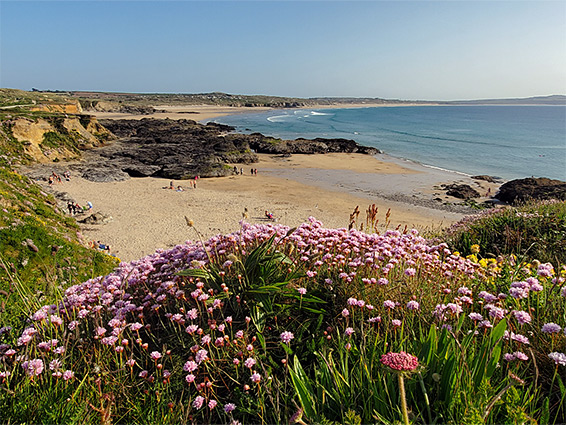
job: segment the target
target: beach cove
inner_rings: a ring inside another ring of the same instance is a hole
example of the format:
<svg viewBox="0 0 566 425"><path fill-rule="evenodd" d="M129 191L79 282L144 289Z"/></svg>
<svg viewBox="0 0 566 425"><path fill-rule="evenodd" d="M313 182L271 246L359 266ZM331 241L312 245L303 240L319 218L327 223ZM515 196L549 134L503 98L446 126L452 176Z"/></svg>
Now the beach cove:
<svg viewBox="0 0 566 425"><path fill-rule="evenodd" d="M196 189L191 188L187 180L173 180L174 187L182 186L183 191L169 190L170 180L149 177L116 182L92 182L73 175L70 181L45 189L66 193L81 205L91 202L94 206L92 211L111 217L109 223L81 225L81 230L86 240L103 242L111 247L111 253L124 261L134 260L153 253L158 249L168 249L187 240L196 240L239 230L241 220L251 223L271 223L265 216L265 211L272 213L276 222L293 227L299 225L312 216L323 222L326 227L348 227L352 211L358 206L361 212L357 221L358 227L367 220L365 212L369 205L375 204L378 208L379 229L404 227L431 230L449 226L474 210L443 206L436 198L449 203L457 201L440 190L439 185L457 182L473 185L483 193L495 192L497 184L474 180L468 177L403 163L382 155L374 156L358 154L332 153L321 155L292 155L288 157L260 154L258 164L230 164L243 169L243 175L198 180ZM202 115L213 118L210 108L204 106ZM185 216L194 222L193 230L186 225ZM250 168L258 168L258 176L251 176ZM247 112L250 108L239 108L238 112ZM385 216L390 209L388 224ZM235 108L229 108L227 113L233 113ZM191 105L192 112L199 109ZM47 174L49 166L43 166Z"/></svg>

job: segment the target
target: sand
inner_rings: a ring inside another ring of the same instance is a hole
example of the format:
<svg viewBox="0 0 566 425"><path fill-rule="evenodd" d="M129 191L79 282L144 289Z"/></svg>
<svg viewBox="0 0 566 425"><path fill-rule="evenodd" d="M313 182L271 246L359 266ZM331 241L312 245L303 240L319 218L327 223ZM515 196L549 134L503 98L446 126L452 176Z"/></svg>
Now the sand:
<svg viewBox="0 0 566 425"><path fill-rule="evenodd" d="M435 170L384 155L372 156L357 154L295 155L289 157L273 156L262 154L259 162L247 166L235 164L237 168L243 167L244 174L229 177L200 179L195 190L187 181L174 181L174 186L183 186L183 191L169 190L169 180L153 178L135 178L120 182L96 183L75 176L69 181L50 188L44 183L45 191L67 192L78 204L85 205L89 200L94 206L92 213L97 212L113 217L109 223L100 225L81 225L82 233L88 241L99 241L110 246L112 254L124 261L138 259L159 249L168 249L187 240L194 240L237 231L243 218L250 223L272 223L265 216L266 209L274 215L276 223L297 227L311 216L320 220L328 227L348 227L352 211L358 205L360 212L357 227L366 221L366 210L370 204L378 205L378 231L400 227L416 228L422 231L437 230L461 219L465 212L438 209L441 204L433 198L454 202L439 189L440 184L457 182L469 184L485 192L490 188L494 194L497 186L475 181L466 176ZM271 108L240 108L209 106L176 106L158 105L154 108L168 111L147 116L110 113L93 113L99 118L126 119L140 119L145 117L178 119L183 118L205 121L222 115L265 111ZM185 216L194 221L194 229L187 226ZM250 167L259 169L257 177L250 174ZM386 215L389 210L391 219L386 223ZM348 105L352 107L361 107L369 105Z"/></svg>
<svg viewBox="0 0 566 425"><path fill-rule="evenodd" d="M439 229L462 218L463 214L407 203L415 200L411 194L419 192L423 200L429 196L413 183L403 183L404 192L390 191L399 197L387 199L380 195L387 194L387 190L376 187L374 193L366 191L363 185L378 181L380 186L387 185L388 180L395 188L405 178L434 185L438 178L432 174L360 154L329 154L325 155L294 155L289 158L260 155L260 162L251 166L258 169L258 175L252 176L248 165L243 170L245 174L228 177L200 179L195 190L185 181L174 181L175 187L182 186L184 191L169 190L169 180L153 178L135 178L120 182L98 183L73 176L70 181L44 189L68 193L78 204L85 205L89 200L94 206L92 212L98 212L113 217L109 223L100 225L82 225L82 232L87 240L98 241L110 245L112 254L124 261L138 259L159 249L168 249L187 240L199 240L199 234L206 238L221 233L237 231L243 218L250 223L271 223L265 216L266 209L274 214L277 223L296 227L312 216L323 222L326 227L348 227L351 212L358 206L361 212L357 224L365 223L367 207L374 203L379 207L379 230L385 230L385 214L391 209L389 229L399 226L424 230ZM361 183L353 187L336 185L327 177L328 173L345 181L352 179ZM185 216L194 221L194 229L187 226Z"/></svg>

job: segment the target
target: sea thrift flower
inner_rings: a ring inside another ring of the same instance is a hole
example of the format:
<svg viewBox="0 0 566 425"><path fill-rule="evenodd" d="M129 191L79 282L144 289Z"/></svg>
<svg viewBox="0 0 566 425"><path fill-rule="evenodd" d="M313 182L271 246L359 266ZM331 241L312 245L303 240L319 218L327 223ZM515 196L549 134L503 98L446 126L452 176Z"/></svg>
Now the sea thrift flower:
<svg viewBox="0 0 566 425"><path fill-rule="evenodd" d="M214 409L217 405L217 401L213 400L210 400L208 404L209 409Z"/></svg>
<svg viewBox="0 0 566 425"><path fill-rule="evenodd" d="M398 327L400 327L402 323L401 320L395 319L394 318L391 322L393 326Z"/></svg>
<svg viewBox="0 0 566 425"><path fill-rule="evenodd" d="M412 300L407 303L407 309L412 310L419 310L420 306L420 304L416 301Z"/></svg>
<svg viewBox="0 0 566 425"><path fill-rule="evenodd" d="M188 374L185 378L185 379L187 383L191 383L195 381L195 376L192 374Z"/></svg>
<svg viewBox="0 0 566 425"><path fill-rule="evenodd" d="M208 360L208 353L206 350L202 349L196 353L195 359L198 365L204 361Z"/></svg>
<svg viewBox="0 0 566 425"><path fill-rule="evenodd" d="M294 334L293 333L288 331L283 331L285 332L281 333L280 337L283 343L287 344L294 338Z"/></svg>
<svg viewBox="0 0 566 425"><path fill-rule="evenodd" d="M44 364L42 360L40 359L32 359L34 360L25 361L22 363L22 367L25 371L27 375L33 377L38 375L42 373L44 369Z"/></svg>
<svg viewBox="0 0 566 425"><path fill-rule="evenodd" d="M384 300L383 306L384 308L391 309L391 310L395 308L395 302L391 300L386 300L385 302Z"/></svg>
<svg viewBox="0 0 566 425"><path fill-rule="evenodd" d="M184 371L188 372L192 372L197 369L198 369L198 366L196 362L192 361L188 361L184 364L183 369Z"/></svg>
<svg viewBox="0 0 566 425"><path fill-rule="evenodd" d="M63 374L62 376L65 381L67 381L74 378L75 376L74 372L70 370L66 370Z"/></svg>
<svg viewBox="0 0 566 425"><path fill-rule="evenodd" d="M244 367L245 366L251 369L256 363L256 360L250 357L251 358L246 359L244 363Z"/></svg>
<svg viewBox="0 0 566 425"><path fill-rule="evenodd" d="M151 358L155 361L161 358L162 357L161 353L157 352L158 351L153 351L150 355Z"/></svg>
<svg viewBox="0 0 566 425"><path fill-rule="evenodd" d="M348 317L350 313L349 314L349 310L345 308L345 309L342 310L341 315L344 317Z"/></svg>
<svg viewBox="0 0 566 425"><path fill-rule="evenodd" d="M255 383L259 383L261 380L261 376L256 372L255 372L251 375L250 379Z"/></svg>
<svg viewBox="0 0 566 425"><path fill-rule="evenodd" d="M197 396L193 402L192 406L196 409L199 410L202 406L205 400L204 397L200 396Z"/></svg>
<svg viewBox="0 0 566 425"><path fill-rule="evenodd" d="M347 328L346 328L344 333L346 337L347 336L351 336L354 332L354 329L350 327L349 327Z"/></svg>
<svg viewBox="0 0 566 425"><path fill-rule="evenodd" d="M541 331L545 333L558 333L561 331L561 327L555 323L549 322L551 323L547 323L542 326Z"/></svg>
<svg viewBox="0 0 566 425"><path fill-rule="evenodd" d="M392 352L382 355L380 359L381 363L390 368L397 371L414 371L418 366L418 357L402 351L398 353Z"/></svg>
<svg viewBox="0 0 566 425"><path fill-rule="evenodd" d="M531 322L531 317L528 312L522 311L514 311L513 313L515 317L520 325L526 324Z"/></svg>
<svg viewBox="0 0 566 425"><path fill-rule="evenodd" d="M235 410L236 407L235 406L233 403L227 403L224 407L224 409L225 413L229 413Z"/></svg>
<svg viewBox="0 0 566 425"><path fill-rule="evenodd" d="M305 295L307 292L306 288L298 288L297 290L301 295Z"/></svg>
<svg viewBox="0 0 566 425"><path fill-rule="evenodd" d="M557 366L559 365L566 366L566 354L558 352L553 352L549 354L548 355L549 358L554 361Z"/></svg>
<svg viewBox="0 0 566 425"><path fill-rule="evenodd" d="M483 319L482 315L478 313L473 312L468 315L468 316L471 320L476 321L482 321Z"/></svg>

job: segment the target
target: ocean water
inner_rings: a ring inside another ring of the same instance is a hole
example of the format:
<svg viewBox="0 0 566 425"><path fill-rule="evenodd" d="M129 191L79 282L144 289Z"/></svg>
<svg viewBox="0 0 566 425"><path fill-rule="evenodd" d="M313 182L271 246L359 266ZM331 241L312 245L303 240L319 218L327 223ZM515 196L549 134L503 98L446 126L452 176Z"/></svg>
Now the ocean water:
<svg viewBox="0 0 566 425"><path fill-rule="evenodd" d="M257 132L278 138L293 139L298 137L313 138L319 137L352 139L361 144L376 147L391 157L412 161L425 166L471 175L486 174L508 180L533 176L557 179L566 181L566 106L404 106L339 109L300 109L278 110L257 114L242 114L216 118L215 122L232 125L240 132L248 133Z"/></svg>

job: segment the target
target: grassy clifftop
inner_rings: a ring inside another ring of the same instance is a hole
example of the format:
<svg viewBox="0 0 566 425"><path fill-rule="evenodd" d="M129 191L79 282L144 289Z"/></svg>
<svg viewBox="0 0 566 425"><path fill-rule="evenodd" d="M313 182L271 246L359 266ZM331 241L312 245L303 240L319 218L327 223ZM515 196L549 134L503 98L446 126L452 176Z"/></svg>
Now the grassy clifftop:
<svg viewBox="0 0 566 425"><path fill-rule="evenodd" d="M13 112L0 118L0 317L5 324L18 319L11 313L21 310L21 303L35 303L53 299L62 287L96 276L108 273L118 263L116 259L85 246L75 220L66 216L59 209L54 198L42 191L40 187L27 177L19 174L16 167L20 164L28 164L38 161L37 154L43 162L62 159L71 155L80 157L80 148L87 138L86 133L93 139L98 140L96 136L88 132L85 127L75 125L74 120L80 124L81 117L68 117L58 114L42 113L41 117L31 117L28 113L22 114ZM28 124L29 140L17 138L18 125ZM82 122L88 127L87 121Z"/></svg>

